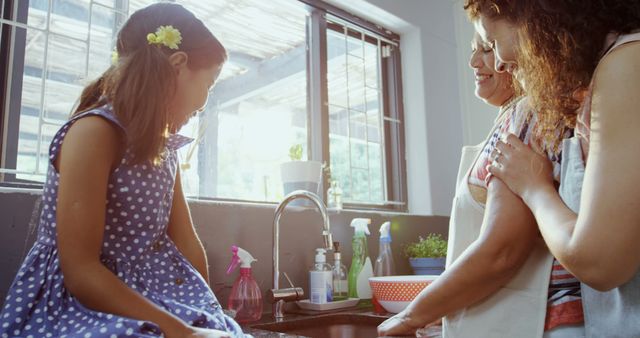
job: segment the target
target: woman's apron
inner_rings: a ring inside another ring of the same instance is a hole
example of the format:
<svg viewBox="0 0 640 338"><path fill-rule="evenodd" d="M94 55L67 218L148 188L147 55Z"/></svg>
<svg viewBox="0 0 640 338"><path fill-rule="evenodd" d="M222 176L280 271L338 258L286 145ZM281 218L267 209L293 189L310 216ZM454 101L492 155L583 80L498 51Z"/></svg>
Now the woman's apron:
<svg viewBox="0 0 640 338"><path fill-rule="evenodd" d="M489 338L504 337L542 337L546 313L548 288L553 258L541 238L536 244L527 261L509 283L492 295L476 304L446 317L443 322L443 337L450 338L485 337ZM452 207L449 230L449 242L447 258L447 268L451 265L471 243L479 237L485 208L473 199L468 186L469 176L472 168L487 141L478 145L463 147L457 179L456 192Z"/></svg>

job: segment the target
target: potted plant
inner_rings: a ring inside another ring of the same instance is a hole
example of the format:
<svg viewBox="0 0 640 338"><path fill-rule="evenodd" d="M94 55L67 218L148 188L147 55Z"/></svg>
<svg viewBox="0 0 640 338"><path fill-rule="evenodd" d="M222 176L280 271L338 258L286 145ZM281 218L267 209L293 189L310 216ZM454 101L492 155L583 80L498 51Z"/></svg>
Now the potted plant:
<svg viewBox="0 0 640 338"><path fill-rule="evenodd" d="M416 275L439 275L444 271L445 265L445 259L447 252L447 241L443 239L440 234L429 234L425 239L421 235L418 242L411 243L405 247L405 252Z"/></svg>
<svg viewBox="0 0 640 338"><path fill-rule="evenodd" d="M284 194L286 195L295 190L306 190L318 194L318 189L320 184L322 172L322 164L317 161L302 161L303 152L303 148L302 144L295 144L289 148L289 156L291 161L285 162L281 164L281 177L283 185Z"/></svg>

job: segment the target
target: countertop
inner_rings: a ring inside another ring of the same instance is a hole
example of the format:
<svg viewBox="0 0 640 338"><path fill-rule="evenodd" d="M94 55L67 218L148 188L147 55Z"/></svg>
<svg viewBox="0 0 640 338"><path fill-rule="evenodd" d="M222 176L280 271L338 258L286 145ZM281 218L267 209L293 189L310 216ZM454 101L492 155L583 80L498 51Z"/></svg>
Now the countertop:
<svg viewBox="0 0 640 338"><path fill-rule="evenodd" d="M293 326L296 321L317 317L324 317L335 314L346 315L354 314L361 318L366 317L380 322L392 316L394 314L387 313L381 314L373 312L371 306L363 305L346 309L342 309L330 311L314 311L297 309L287 312L284 319L277 323L290 322ZM248 334L250 334L257 338L307 338L309 337L291 333L283 333L254 328L257 325L268 325L275 322L270 313L265 313L260 321L242 325L243 331ZM411 335L406 337L415 337L415 335ZM364 337L353 337L356 338L366 338Z"/></svg>
<svg viewBox="0 0 640 338"><path fill-rule="evenodd" d="M325 311L317 311L300 309L298 308L287 311L284 319L280 322L294 322L297 320L306 319L312 317L324 316L332 314L354 314L388 318L394 315L389 313L379 314L372 312L373 308L369 305L365 305L359 304L358 306L344 309L340 309ZM242 325L243 332L252 335L257 338L308 338L310 337L289 333L282 333L253 328L253 326L264 324L276 323L271 313L264 313L262 317L259 321Z"/></svg>

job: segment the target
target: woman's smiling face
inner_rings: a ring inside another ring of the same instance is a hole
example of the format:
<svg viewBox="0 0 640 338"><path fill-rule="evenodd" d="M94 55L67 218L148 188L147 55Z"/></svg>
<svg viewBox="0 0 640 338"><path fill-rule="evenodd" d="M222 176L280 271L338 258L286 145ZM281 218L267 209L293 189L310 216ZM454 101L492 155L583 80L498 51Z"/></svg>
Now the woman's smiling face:
<svg viewBox="0 0 640 338"><path fill-rule="evenodd" d="M499 72L508 72L517 77L516 49L517 43L517 27L506 20L502 19L491 19L481 14L478 19L474 23L476 30L484 42L486 42L493 50L495 54L495 69Z"/></svg>
<svg viewBox="0 0 640 338"><path fill-rule="evenodd" d="M472 50L469 62L470 67L473 68L476 88L475 91L476 96L483 100L487 103L496 106L500 106L514 95L514 91L512 81L512 75L505 72L498 73L494 68L494 52L488 44L483 41L479 34L475 33L471 44Z"/></svg>

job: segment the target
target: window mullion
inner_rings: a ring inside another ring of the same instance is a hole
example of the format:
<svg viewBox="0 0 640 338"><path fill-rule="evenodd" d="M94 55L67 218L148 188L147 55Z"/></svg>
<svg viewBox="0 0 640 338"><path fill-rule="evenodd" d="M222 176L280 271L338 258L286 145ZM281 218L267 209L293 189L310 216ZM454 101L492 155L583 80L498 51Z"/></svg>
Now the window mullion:
<svg viewBox="0 0 640 338"><path fill-rule="evenodd" d="M327 77L327 24L324 12L315 8L310 14L307 21L307 78L308 106L309 107L307 123L308 131L308 159L328 164L330 163L329 144L329 116L327 104L328 100ZM323 171L322 180L320 184L321 197L326 201L327 176Z"/></svg>

